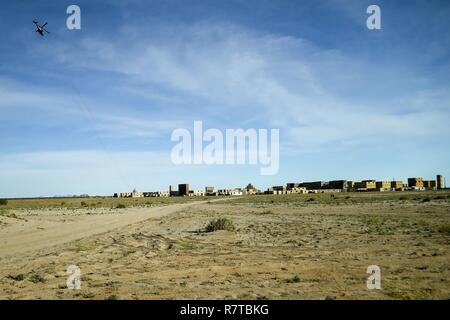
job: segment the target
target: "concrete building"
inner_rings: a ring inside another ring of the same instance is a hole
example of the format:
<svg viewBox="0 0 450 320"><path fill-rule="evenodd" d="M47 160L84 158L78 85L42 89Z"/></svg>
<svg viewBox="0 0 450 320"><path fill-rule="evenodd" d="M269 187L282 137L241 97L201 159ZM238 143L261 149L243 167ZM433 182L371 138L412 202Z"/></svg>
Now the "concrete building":
<svg viewBox="0 0 450 320"><path fill-rule="evenodd" d="M217 193L218 195L225 196L242 196L243 194L243 190L240 188L235 188L233 189L219 189Z"/></svg>
<svg viewBox="0 0 450 320"><path fill-rule="evenodd" d="M324 188L328 186L328 182L326 181L318 181L314 182L306 182L300 183L299 187L303 187L307 189L308 190L318 190Z"/></svg>
<svg viewBox="0 0 450 320"><path fill-rule="evenodd" d="M376 184L376 190L379 191L387 191L391 190L391 182L389 181L377 181Z"/></svg>
<svg viewBox="0 0 450 320"><path fill-rule="evenodd" d="M416 178L408 178L408 187L411 188L419 188L419 189L424 187L423 184L423 178L419 177L414 177Z"/></svg>
<svg viewBox="0 0 450 320"><path fill-rule="evenodd" d="M404 185L402 181L391 181L391 189L398 191L402 191L404 189Z"/></svg>
<svg viewBox="0 0 450 320"><path fill-rule="evenodd" d="M445 180L443 176L442 175L438 175L436 176L437 188L438 190L446 188L445 187Z"/></svg>
<svg viewBox="0 0 450 320"><path fill-rule="evenodd" d="M256 188L250 183L245 187L245 193L249 195L253 195L260 194L261 192L260 190Z"/></svg>
<svg viewBox="0 0 450 320"><path fill-rule="evenodd" d="M203 190L189 190L188 192L188 196L205 196L205 191Z"/></svg>
<svg viewBox="0 0 450 320"><path fill-rule="evenodd" d="M329 181L327 188L330 189L338 189L346 191L348 191L349 187L348 182L347 180L336 180L332 181Z"/></svg>
<svg viewBox="0 0 450 320"><path fill-rule="evenodd" d="M376 190L376 180L364 180L360 182L356 182L354 185L354 189L357 191L372 191Z"/></svg>
<svg viewBox="0 0 450 320"><path fill-rule="evenodd" d="M178 195L181 196L188 196L189 194L189 184L179 184L178 187Z"/></svg>
<svg viewBox="0 0 450 320"><path fill-rule="evenodd" d="M423 180L423 187L428 190L436 190L437 186L436 180Z"/></svg>
<svg viewBox="0 0 450 320"><path fill-rule="evenodd" d="M300 187L300 183L287 183L286 187L287 189L288 190L289 190Z"/></svg>

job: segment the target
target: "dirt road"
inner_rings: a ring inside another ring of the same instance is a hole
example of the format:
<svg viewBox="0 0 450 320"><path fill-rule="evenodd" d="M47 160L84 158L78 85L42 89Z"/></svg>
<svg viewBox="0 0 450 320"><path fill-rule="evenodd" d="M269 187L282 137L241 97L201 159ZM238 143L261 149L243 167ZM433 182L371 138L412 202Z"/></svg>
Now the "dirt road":
<svg viewBox="0 0 450 320"><path fill-rule="evenodd" d="M158 218L192 206L204 203L203 201L169 205L168 206L151 208L128 208L121 213L116 213L101 215L85 215L68 218L63 218L51 220L45 219L28 219L0 230L0 258L6 256L30 251L34 251L53 246L77 240L94 235L111 231L115 229L147 220L147 219Z"/></svg>

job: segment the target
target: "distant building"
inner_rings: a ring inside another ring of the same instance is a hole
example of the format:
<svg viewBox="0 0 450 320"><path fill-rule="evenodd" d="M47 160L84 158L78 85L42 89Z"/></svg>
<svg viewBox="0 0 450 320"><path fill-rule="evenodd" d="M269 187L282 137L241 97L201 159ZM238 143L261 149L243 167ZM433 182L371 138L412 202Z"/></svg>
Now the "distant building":
<svg viewBox="0 0 450 320"><path fill-rule="evenodd" d="M437 185L436 180L423 180L423 187L428 190L436 190Z"/></svg>
<svg viewBox="0 0 450 320"><path fill-rule="evenodd" d="M179 196L179 192L177 190L173 190L173 186L171 185L169 185L169 195L170 197Z"/></svg>
<svg viewBox="0 0 450 320"><path fill-rule="evenodd" d="M205 196L205 191L203 190L189 190L188 195L189 196Z"/></svg>
<svg viewBox="0 0 450 320"><path fill-rule="evenodd" d="M235 188L233 189L219 189L217 192L218 195L225 196L242 196L243 194L243 190L240 188Z"/></svg>
<svg viewBox="0 0 450 320"><path fill-rule="evenodd" d="M187 184L179 184L178 187L178 195L181 196L188 196L189 194L189 185Z"/></svg>
<svg viewBox="0 0 450 320"><path fill-rule="evenodd" d="M347 180L335 180L333 181L329 181L327 188L330 189L338 189L347 191L349 189L349 185Z"/></svg>
<svg viewBox="0 0 450 320"><path fill-rule="evenodd" d="M355 189L358 191L372 191L376 190L376 180L364 180L360 182L356 182L354 185L354 189Z"/></svg>
<svg viewBox="0 0 450 320"><path fill-rule="evenodd" d="M115 192L114 197L121 198L135 198L144 197L144 193L143 192L139 192L135 189L131 192L126 192L116 193Z"/></svg>
<svg viewBox="0 0 450 320"><path fill-rule="evenodd" d="M377 181L376 184L376 190L379 191L386 191L391 190L391 182L389 181Z"/></svg>
<svg viewBox="0 0 450 320"><path fill-rule="evenodd" d="M443 176L441 175L437 175L436 177L437 187L438 191L440 189L444 189L445 187L445 180Z"/></svg>
<svg viewBox="0 0 450 320"><path fill-rule="evenodd" d="M424 187L423 182L423 178L419 177L414 177L416 178L408 178L408 187L411 188L419 188L419 189Z"/></svg>
<svg viewBox="0 0 450 320"><path fill-rule="evenodd" d="M307 189L308 190L318 190L326 187L327 185L328 187L328 182L324 181L317 181L315 182L306 182L300 183L299 187L303 187Z"/></svg>
<svg viewBox="0 0 450 320"><path fill-rule="evenodd" d="M253 195L261 193L261 191L253 186L251 183L249 183L244 190L245 190L245 193L249 195Z"/></svg>
<svg viewBox="0 0 450 320"><path fill-rule="evenodd" d="M403 190L404 186L403 187L403 182L401 181L391 181L391 189L399 191Z"/></svg>
<svg viewBox="0 0 450 320"><path fill-rule="evenodd" d="M215 195L214 191L214 187L210 186L206 186L208 187L205 187L205 195L209 196L214 195Z"/></svg>
<svg viewBox="0 0 450 320"><path fill-rule="evenodd" d="M300 187L300 183L287 183L286 187L288 191L289 190L293 190L292 189Z"/></svg>

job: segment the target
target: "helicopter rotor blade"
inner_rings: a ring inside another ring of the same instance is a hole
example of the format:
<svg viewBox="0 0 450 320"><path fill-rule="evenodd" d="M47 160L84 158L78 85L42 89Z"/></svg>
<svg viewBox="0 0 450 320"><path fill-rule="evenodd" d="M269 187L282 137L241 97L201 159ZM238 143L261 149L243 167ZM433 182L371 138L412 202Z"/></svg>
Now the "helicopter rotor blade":
<svg viewBox="0 0 450 320"><path fill-rule="evenodd" d="M46 33L50 34L50 32L45 29L43 29Z"/></svg>
<svg viewBox="0 0 450 320"><path fill-rule="evenodd" d="M49 22L45 22L42 26L44 28L48 23Z"/></svg>

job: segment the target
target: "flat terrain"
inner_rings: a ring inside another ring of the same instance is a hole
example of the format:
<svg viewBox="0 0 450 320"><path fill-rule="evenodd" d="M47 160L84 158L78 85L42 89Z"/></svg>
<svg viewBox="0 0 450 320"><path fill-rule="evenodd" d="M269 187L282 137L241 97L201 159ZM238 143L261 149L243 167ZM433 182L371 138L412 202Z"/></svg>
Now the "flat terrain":
<svg viewBox="0 0 450 320"><path fill-rule="evenodd" d="M0 206L0 299L211 299L450 299L450 191L437 192L357 193L235 197L221 201L197 199L125 199L78 199L10 200L7 206ZM74 264L80 267L82 275L81 291L66 289L67 266ZM378 265L381 269L381 290L368 290L366 286L368 265ZM205 226L216 218L227 218L235 228L206 233Z"/></svg>

